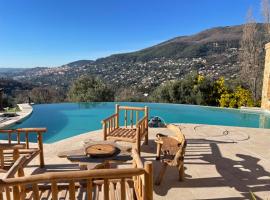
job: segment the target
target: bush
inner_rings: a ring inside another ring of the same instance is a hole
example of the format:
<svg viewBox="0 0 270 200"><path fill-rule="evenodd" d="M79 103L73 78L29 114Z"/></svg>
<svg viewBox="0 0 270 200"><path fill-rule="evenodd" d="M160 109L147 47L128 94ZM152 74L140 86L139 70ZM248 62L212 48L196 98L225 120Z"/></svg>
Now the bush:
<svg viewBox="0 0 270 200"><path fill-rule="evenodd" d="M184 78L186 79L172 81L168 82L156 88L150 97L151 101L157 102L172 103L194 104L207 105L217 105L217 103L215 99L213 99L214 94L213 93L214 82L211 80L205 77L195 74L191 74Z"/></svg>
<svg viewBox="0 0 270 200"><path fill-rule="evenodd" d="M63 102L65 98L65 94L63 93L62 89L49 86L45 87L36 87L32 89L29 93L29 97L31 102L38 103L38 104L43 103L50 103ZM18 98L22 98L23 101L24 99L24 102L28 102L28 95L26 96L23 97L25 98L20 97L20 95L19 94Z"/></svg>
<svg viewBox="0 0 270 200"><path fill-rule="evenodd" d="M254 106L251 92L249 90L239 86L233 88L229 88L226 83L225 79L222 77L215 81L207 77L195 74L191 74L181 80L171 81L164 84L156 88L151 95L151 101L157 102L172 103L195 104L203 105L216 106L236 108L243 106Z"/></svg>
<svg viewBox="0 0 270 200"><path fill-rule="evenodd" d="M114 101L114 92L104 83L99 79L87 76L81 76L81 77L74 81L68 93L68 96L70 101L79 102L93 102L110 101Z"/></svg>
<svg viewBox="0 0 270 200"><path fill-rule="evenodd" d="M220 102L220 106L223 107L238 108L242 106L246 106L250 107L254 106L254 103L251 92L249 90L245 89L240 86L237 86L234 91L230 93L227 92L221 95L221 97L219 101Z"/></svg>

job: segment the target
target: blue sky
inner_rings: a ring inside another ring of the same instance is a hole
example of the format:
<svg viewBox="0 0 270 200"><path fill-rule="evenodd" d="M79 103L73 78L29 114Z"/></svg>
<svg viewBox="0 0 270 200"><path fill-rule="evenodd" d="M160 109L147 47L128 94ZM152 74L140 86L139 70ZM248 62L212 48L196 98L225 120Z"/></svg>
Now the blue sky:
<svg viewBox="0 0 270 200"><path fill-rule="evenodd" d="M58 66L73 61L81 59L94 59L116 53L138 50L177 36L193 34L205 29L217 26L235 25L244 23L247 10L252 5L255 17L260 22L260 0L142 0L0 0L0 67L24 67L47 66Z"/></svg>

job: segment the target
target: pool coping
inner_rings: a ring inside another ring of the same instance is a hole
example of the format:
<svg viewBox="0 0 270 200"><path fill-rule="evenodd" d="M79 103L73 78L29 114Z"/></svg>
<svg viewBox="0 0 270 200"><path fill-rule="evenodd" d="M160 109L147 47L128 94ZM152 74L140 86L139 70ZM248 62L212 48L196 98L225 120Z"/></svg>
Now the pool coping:
<svg viewBox="0 0 270 200"><path fill-rule="evenodd" d="M20 109L20 111L15 113L18 115L18 116L10 118L9 117L6 121L0 122L0 129L2 128L6 128L12 125L13 125L18 122L23 120L32 114L33 110L32 106L30 104L26 104L26 103L24 104L17 104Z"/></svg>

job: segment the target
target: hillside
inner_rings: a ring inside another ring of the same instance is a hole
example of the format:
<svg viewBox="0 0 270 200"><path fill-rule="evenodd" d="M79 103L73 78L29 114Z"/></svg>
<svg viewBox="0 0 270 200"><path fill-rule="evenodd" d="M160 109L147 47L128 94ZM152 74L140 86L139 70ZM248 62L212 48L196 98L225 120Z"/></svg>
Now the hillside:
<svg viewBox="0 0 270 200"><path fill-rule="evenodd" d="M4 88L4 90L5 94L10 95L15 91L17 90L19 91L32 89L34 86L34 85L24 82L12 80L10 79L4 79L0 78L0 88Z"/></svg>
<svg viewBox="0 0 270 200"><path fill-rule="evenodd" d="M35 68L15 73L6 73L4 76L18 80L30 81L40 85L55 85L67 88L74 79L81 75L89 74L94 76L98 76L107 82L113 87L117 88L126 87L137 89L146 92L151 92L153 88L169 80L180 79L192 71L196 71L200 74L216 78L223 76L229 79L234 79L238 77L240 68L238 61L240 39L242 35L242 26L229 26L225 27L219 27L205 30L197 34L189 36L183 36L177 37L151 47L134 52L113 55L103 58L97 59L96 61L88 60L82 60L73 62L59 67L51 68ZM258 24L259 29L262 30L262 24ZM264 36L264 31L259 32ZM264 68L261 65L261 70Z"/></svg>
<svg viewBox="0 0 270 200"><path fill-rule="evenodd" d="M97 60L99 62L132 61L134 62L139 61L148 61L157 58L165 57L166 58L175 58L173 59L182 58L191 58L198 57L207 56L212 53L221 53L228 48L238 48L242 33L242 26L235 26L231 27L219 27L206 30L194 35L188 36L183 36L177 37L159 44L152 47L148 48L135 52L123 54L118 54ZM210 47L213 46L213 48Z"/></svg>

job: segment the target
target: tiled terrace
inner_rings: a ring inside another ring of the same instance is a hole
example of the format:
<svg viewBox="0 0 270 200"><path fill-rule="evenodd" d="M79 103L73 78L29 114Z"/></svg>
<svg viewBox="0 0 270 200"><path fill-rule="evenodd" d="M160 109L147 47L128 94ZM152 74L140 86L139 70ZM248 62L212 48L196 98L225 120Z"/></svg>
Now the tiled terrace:
<svg viewBox="0 0 270 200"><path fill-rule="evenodd" d="M188 143L185 161L185 181L181 182L177 182L177 172L175 168L168 168L164 180L161 185L154 187L154 199L185 199L198 199L202 200L209 199L221 199L225 200L238 199L250 199L250 191L254 192L258 199L266 199L270 198L270 152L269 148L270 134L270 130L264 129L245 128L201 125L179 124L182 130L188 139ZM47 170L60 166L56 164L70 163L65 159L57 158L57 153L67 150L76 149L83 145L83 141L90 139L95 140L102 140L102 135L101 130L77 136L51 144L44 144L45 154L45 161L47 165ZM157 128L159 129L150 129L150 137L149 146L143 146L142 151L142 157L146 160L153 160L154 164L154 174L157 175L160 166L158 161L155 161L155 153L156 149L154 140L156 133L173 134L166 129ZM28 168L28 172L32 171L35 165ZM38 158L34 162L38 163Z"/></svg>

